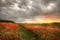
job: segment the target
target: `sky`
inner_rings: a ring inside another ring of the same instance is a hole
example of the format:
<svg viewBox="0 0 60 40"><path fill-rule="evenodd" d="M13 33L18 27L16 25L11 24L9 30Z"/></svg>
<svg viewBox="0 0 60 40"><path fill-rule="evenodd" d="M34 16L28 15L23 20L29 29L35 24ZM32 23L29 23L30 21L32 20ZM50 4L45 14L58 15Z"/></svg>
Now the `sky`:
<svg viewBox="0 0 60 40"><path fill-rule="evenodd" d="M0 0L0 19L9 20L10 20L21 23L41 23L46 22L44 23L49 22L47 23L54 22L60 22L60 0Z"/></svg>

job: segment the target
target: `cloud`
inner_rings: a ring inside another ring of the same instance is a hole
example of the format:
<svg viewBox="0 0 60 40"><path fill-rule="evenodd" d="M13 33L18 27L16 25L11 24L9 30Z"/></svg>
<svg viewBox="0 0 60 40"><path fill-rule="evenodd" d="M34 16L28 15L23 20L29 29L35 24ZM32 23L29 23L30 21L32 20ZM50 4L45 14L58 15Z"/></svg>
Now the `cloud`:
<svg viewBox="0 0 60 40"><path fill-rule="evenodd" d="M53 18L60 19L60 0L48 0L50 1L46 0L2 0L4 1L1 0L1 2L0 9L1 7L0 11L1 9L0 15L0 19L10 20L15 21L23 22L27 20L28 21L33 21L37 18L50 18L55 19Z"/></svg>

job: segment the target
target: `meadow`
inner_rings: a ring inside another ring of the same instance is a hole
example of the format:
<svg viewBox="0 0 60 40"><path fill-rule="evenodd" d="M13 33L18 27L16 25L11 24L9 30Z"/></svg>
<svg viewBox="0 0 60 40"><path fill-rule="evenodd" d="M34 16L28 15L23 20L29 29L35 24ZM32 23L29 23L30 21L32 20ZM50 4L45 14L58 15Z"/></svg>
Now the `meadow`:
<svg viewBox="0 0 60 40"><path fill-rule="evenodd" d="M8 22L9 23L5 22L0 22L0 40L60 40L60 23L50 23L38 24L34 24L20 23L14 23L10 22L12 23Z"/></svg>

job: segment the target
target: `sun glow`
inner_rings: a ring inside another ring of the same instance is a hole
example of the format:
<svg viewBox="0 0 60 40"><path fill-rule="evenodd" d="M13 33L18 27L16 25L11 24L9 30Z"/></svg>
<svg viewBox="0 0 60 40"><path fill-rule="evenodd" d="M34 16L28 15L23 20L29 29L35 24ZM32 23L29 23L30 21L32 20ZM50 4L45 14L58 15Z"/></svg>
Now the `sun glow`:
<svg viewBox="0 0 60 40"><path fill-rule="evenodd" d="M53 21L51 20L37 20L39 21L34 21L29 23L35 23L33 24L39 23L37 24L41 23L39 24L46 23L53 23Z"/></svg>
<svg viewBox="0 0 60 40"><path fill-rule="evenodd" d="M20 23L28 23L37 24L48 23L60 22L60 20L56 20L48 19L37 19L33 20L27 20Z"/></svg>

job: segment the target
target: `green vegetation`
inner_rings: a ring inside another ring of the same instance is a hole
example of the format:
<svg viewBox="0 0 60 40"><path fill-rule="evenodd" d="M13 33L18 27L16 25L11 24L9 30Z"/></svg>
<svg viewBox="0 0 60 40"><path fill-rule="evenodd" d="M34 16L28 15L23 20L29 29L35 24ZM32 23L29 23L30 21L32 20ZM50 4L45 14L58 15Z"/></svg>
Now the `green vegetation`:
<svg viewBox="0 0 60 40"><path fill-rule="evenodd" d="M7 40L60 40L59 38L60 38L60 32L55 32L55 33L48 33L48 32L45 32L45 31L39 32L39 33L32 30L28 30L24 28L24 25L35 25L35 26L47 27L48 25L49 27L52 26L52 27L55 27L60 29L60 23L51 23L51 24L46 24L46 23L45 24L21 24L21 23L19 24L17 23L17 24L19 27L18 27L18 30L15 32L12 31L12 30L6 30L6 27L5 26L0 26L0 39L2 39L3 36L3 40L7 39ZM7 20L0 20L0 22L13 23L14 24L14 22L13 21L7 21ZM4 38L6 38L4 39ZM27 27L28 27L28 26Z"/></svg>
<svg viewBox="0 0 60 40"><path fill-rule="evenodd" d="M0 22L11 23L16 23L10 20L4 20L0 19Z"/></svg>

